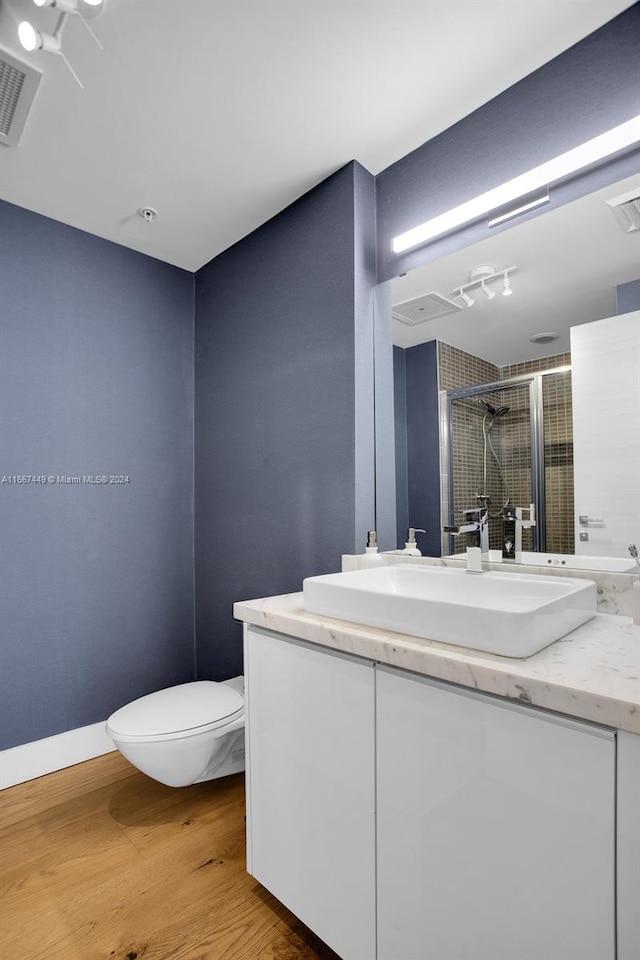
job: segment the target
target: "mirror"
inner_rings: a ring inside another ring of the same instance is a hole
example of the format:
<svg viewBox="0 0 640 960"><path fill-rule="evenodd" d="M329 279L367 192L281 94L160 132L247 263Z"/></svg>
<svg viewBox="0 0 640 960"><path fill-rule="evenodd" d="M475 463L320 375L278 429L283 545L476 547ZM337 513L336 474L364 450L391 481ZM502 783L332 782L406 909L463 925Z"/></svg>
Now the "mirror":
<svg viewBox="0 0 640 960"><path fill-rule="evenodd" d="M640 195L640 176L634 176L419 268L391 282L397 426L398 542L405 526L460 524L462 508L474 506L477 493L490 495L492 548L502 547L502 509L507 500L515 507L526 507L535 500L538 514L535 527L523 530L523 549L563 555L586 554L585 544L575 545L573 490L573 427L570 328L617 315L617 287L637 280L640 273L640 230L632 230L623 210L611 202ZM411 409L421 366L438 377L440 393L424 421ZM441 555L465 550L464 538L431 537L426 554ZM431 518L416 513L416 492L429 476ZM437 482L443 494L438 510L432 494Z"/></svg>

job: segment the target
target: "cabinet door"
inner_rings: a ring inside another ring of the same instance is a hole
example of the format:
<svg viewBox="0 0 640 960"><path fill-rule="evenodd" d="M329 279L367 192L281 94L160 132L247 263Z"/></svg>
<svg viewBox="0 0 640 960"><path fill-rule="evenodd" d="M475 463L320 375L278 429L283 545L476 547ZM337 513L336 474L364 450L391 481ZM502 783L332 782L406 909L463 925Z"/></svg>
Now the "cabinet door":
<svg viewBox="0 0 640 960"><path fill-rule="evenodd" d="M613 960L614 956L614 822L615 738L607 731L397 671L377 670L378 872L378 959L389 960Z"/></svg>
<svg viewBox="0 0 640 960"><path fill-rule="evenodd" d="M375 960L374 665L250 626L245 633L245 670L248 744L247 823L248 871L345 960Z"/></svg>

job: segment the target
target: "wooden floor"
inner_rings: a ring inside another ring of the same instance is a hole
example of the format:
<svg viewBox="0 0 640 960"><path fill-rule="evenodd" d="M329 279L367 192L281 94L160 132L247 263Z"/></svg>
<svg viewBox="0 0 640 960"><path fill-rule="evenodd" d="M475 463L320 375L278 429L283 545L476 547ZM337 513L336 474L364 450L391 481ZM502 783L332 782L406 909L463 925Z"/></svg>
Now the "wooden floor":
<svg viewBox="0 0 640 960"><path fill-rule="evenodd" d="M180 789L167 788L136 771L116 752L9 789L0 794L0 955L3 960L278 960L340 960L245 871L244 786L242 774Z"/></svg>

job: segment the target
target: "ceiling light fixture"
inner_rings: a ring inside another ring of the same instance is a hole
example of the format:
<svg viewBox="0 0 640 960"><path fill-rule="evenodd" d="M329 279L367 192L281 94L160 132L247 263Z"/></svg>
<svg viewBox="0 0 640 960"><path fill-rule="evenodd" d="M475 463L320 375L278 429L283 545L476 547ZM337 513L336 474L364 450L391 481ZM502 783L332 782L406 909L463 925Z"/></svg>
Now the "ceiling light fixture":
<svg viewBox="0 0 640 960"><path fill-rule="evenodd" d="M497 293L486 285L497 278L502 278L503 284L502 294L507 295L513 294L508 274L517 268L513 266L503 269L498 269L495 265L483 264L472 269L469 276L469 282L454 290L453 292L456 298L460 299L469 307L473 305L475 301L468 295L467 291L480 289L488 300L493 300Z"/></svg>
<svg viewBox="0 0 640 960"><path fill-rule="evenodd" d="M640 114L606 132L515 178L395 237L392 241L392 251L397 254L436 238L539 189L559 181L640 141Z"/></svg>
<svg viewBox="0 0 640 960"><path fill-rule="evenodd" d="M22 21L18 27L18 37L21 45L28 52L40 49L60 56L80 87L84 86L62 50L62 36L69 17L73 15L77 16L99 48L102 49L102 45L87 22L80 8L80 4L88 4L90 8L101 8L91 15L96 15L104 6L107 0L72 0L33 0L34 5L39 8L50 7L60 12L53 34L44 33L35 28L29 21Z"/></svg>
<svg viewBox="0 0 640 960"><path fill-rule="evenodd" d="M27 52L31 52L36 49L44 48L44 39L42 34L33 27L29 21L24 21L19 24L18 30L18 34L21 45ZM51 40L54 38L47 38Z"/></svg>
<svg viewBox="0 0 640 960"><path fill-rule="evenodd" d="M531 336L528 341L538 345L545 345L560 339L560 334L553 332L544 332Z"/></svg>
<svg viewBox="0 0 640 960"><path fill-rule="evenodd" d="M63 13L72 14L77 13L77 5L76 0L33 0L33 2L38 8L52 7Z"/></svg>
<svg viewBox="0 0 640 960"><path fill-rule="evenodd" d="M535 198L523 203L518 203L518 205L503 212L490 219L487 224L490 229L508 220L512 219L549 202L550 198L548 186L542 194Z"/></svg>

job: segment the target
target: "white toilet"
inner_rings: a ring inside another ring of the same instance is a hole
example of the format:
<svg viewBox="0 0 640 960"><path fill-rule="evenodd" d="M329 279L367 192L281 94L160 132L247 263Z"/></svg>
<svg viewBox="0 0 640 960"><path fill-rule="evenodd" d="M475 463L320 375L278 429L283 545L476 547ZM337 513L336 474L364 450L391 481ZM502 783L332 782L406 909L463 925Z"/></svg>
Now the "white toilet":
<svg viewBox="0 0 640 960"><path fill-rule="evenodd" d="M145 774L166 785L177 787L213 779L244 770L244 678L240 676L223 682L195 681L171 687L142 697L115 711L107 720L106 731L125 758Z"/></svg>

